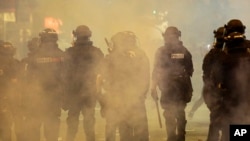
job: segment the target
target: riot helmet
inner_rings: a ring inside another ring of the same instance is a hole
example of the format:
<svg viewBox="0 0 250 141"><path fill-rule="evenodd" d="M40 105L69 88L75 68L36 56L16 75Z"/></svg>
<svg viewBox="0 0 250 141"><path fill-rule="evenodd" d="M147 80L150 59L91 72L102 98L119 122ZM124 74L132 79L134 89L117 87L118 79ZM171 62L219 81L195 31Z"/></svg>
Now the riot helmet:
<svg viewBox="0 0 250 141"><path fill-rule="evenodd" d="M225 27L220 27L218 28L216 29L218 30L214 30L213 34L214 32L214 35L215 40L214 45L215 47L222 48L225 40Z"/></svg>
<svg viewBox="0 0 250 141"><path fill-rule="evenodd" d="M114 48L114 50L118 49L117 50L121 49L119 50L124 50L125 48L125 50L130 48L137 47L137 38L135 34L131 31L122 31L117 33L111 37L111 47L113 51Z"/></svg>
<svg viewBox="0 0 250 141"><path fill-rule="evenodd" d="M165 43L166 44L170 44L168 43L172 44L172 43L174 44L179 43L179 39L181 36L181 31L179 31L177 27L172 26L168 26L170 27L167 27L165 31L162 35L164 39Z"/></svg>
<svg viewBox="0 0 250 141"><path fill-rule="evenodd" d="M0 52L5 55L12 56L14 56L16 52L16 48L13 46L11 42L4 42L0 43Z"/></svg>
<svg viewBox="0 0 250 141"><path fill-rule="evenodd" d="M237 19L233 19L229 21L225 26L226 31L226 35L228 35L233 32L237 32L243 34L245 33L245 27L241 21Z"/></svg>
<svg viewBox="0 0 250 141"><path fill-rule="evenodd" d="M36 37L32 38L32 39L28 41L27 46L30 52L31 52L35 50L39 47L40 41L41 40L37 37Z"/></svg>
<svg viewBox="0 0 250 141"><path fill-rule="evenodd" d="M213 47L216 48L222 49L224 45L225 39L225 27L218 27L220 28L216 28L218 29L213 31L214 35L214 40Z"/></svg>
<svg viewBox="0 0 250 141"><path fill-rule="evenodd" d="M225 32L225 28L224 27L220 27L216 30L214 30L213 34L214 32L214 37L218 39L220 39L224 38Z"/></svg>
<svg viewBox="0 0 250 141"><path fill-rule="evenodd" d="M58 35L56 31L54 29L50 28L47 28L45 29L41 32L39 34L41 41L42 42L56 42L58 39Z"/></svg>
<svg viewBox="0 0 250 141"><path fill-rule="evenodd" d="M226 35L225 38L227 43L233 43L240 42L244 40L245 40L245 34L244 36L245 31L245 27L241 21L237 19L233 19L229 21L225 26L226 31Z"/></svg>
<svg viewBox="0 0 250 141"><path fill-rule="evenodd" d="M80 25L74 30L72 31L74 32L72 32L75 38L87 38L91 37L92 33L89 28L88 26L84 25Z"/></svg>
<svg viewBox="0 0 250 141"><path fill-rule="evenodd" d="M181 31L179 31L177 27L172 26L168 26L170 27L167 27L164 33L162 34L164 37L169 36L173 36L180 37L181 35Z"/></svg>

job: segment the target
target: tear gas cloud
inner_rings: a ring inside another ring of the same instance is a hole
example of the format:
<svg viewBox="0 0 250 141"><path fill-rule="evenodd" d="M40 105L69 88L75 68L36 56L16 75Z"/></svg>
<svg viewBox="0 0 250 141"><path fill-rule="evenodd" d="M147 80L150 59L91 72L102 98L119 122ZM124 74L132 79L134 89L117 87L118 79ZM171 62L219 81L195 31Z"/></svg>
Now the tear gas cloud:
<svg viewBox="0 0 250 141"><path fill-rule="evenodd" d="M37 12L43 15L48 15L60 18L63 22L60 35L60 41L65 42L67 46L61 46L61 48L67 48L72 40L71 33L78 25L83 24L89 26L93 33L92 39L95 45L101 48L103 52L107 53L107 46L104 40L105 37L109 38L117 32L127 30L133 31L137 36L140 47L145 50L150 59L151 69L153 62L154 54L156 49L163 44L161 33L164 32L165 28L170 25L177 26L182 33L182 40L184 44L190 51L193 56L194 66L195 71L192 79L194 90L194 100L199 98L202 86L201 73L202 75L201 66L202 60L207 51L206 46L213 43L213 30L227 23L230 19L235 18L240 19L246 26L246 35L248 38L250 21L246 13L248 13L248 7L246 6L250 4L248 0L235 1L233 0L222 0L218 1L206 0L182 0L178 1L172 0L131 0L127 1L121 0L94 0L90 1L86 0L76 0L66 1L54 0L53 3L48 0L38 1Z"/></svg>
<svg viewBox="0 0 250 141"><path fill-rule="evenodd" d="M91 29L92 33L91 39L95 46L99 47L106 55L107 51L107 46L104 40L105 37L109 39L117 32L128 30L134 32L138 39L138 46L143 49L149 57L151 70L153 65L154 54L157 48L163 45L162 33L169 25L178 27L182 34L181 40L183 41L184 46L188 48L193 56L194 70L195 70L192 79L194 91L193 100L194 101L200 97L202 86L202 79L201 81L202 72L201 68L202 60L207 50L205 49L208 44L212 44L213 40L213 30L227 23L232 18L240 19L246 27L246 35L248 36L250 21L248 16L249 11L248 5L250 5L250 1L246 0L237 1L231 0L221 0L219 1L207 0L126 0L54 0L37 0L35 7L33 20L42 19L47 16L58 18L62 21L59 36L59 47L64 50L71 46L72 39L72 31L79 25L86 25ZM152 104L150 95L148 95L147 101L148 112L154 112L154 103ZM42 30L41 23L34 22L32 27L37 27L36 31ZM38 32L33 32L32 36L38 36ZM208 121L208 117L205 117Z"/></svg>
<svg viewBox="0 0 250 141"><path fill-rule="evenodd" d="M66 1L55 0L52 2L48 0L41 1L37 1L35 10L36 16L35 18L47 16L51 16L62 20L60 39L62 45L61 48L67 48L72 40L71 31L81 24L84 24L89 26L93 33L92 39L96 46L100 47L106 53L106 45L104 41L104 37L110 38L114 34L120 31L129 30L133 31L137 35L141 45L141 47L151 54L159 46L163 43L161 37L161 32L163 32L168 25L173 25L178 27L182 32L182 39L185 45L195 54L200 51L199 46L205 46L202 44L208 44L213 41L213 37L212 33L214 29L225 24L231 18L240 18L247 27L249 21L247 17L247 6L249 2L245 0L238 2L231 0L214 1L208 0L183 0L179 1L169 0L131 0L127 1L121 0L95 0L91 1L85 0L78 0Z"/></svg>

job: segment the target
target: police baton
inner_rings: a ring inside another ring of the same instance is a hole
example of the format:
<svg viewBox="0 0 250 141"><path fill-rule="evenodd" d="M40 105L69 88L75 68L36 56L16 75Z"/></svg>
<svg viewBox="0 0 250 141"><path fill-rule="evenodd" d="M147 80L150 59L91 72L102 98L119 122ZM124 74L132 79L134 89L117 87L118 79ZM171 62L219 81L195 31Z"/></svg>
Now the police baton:
<svg viewBox="0 0 250 141"><path fill-rule="evenodd" d="M160 128L162 128L162 123L160 113L158 101L157 90L155 89L151 91L151 94L155 102L157 111L158 120L159 122Z"/></svg>
<svg viewBox="0 0 250 141"><path fill-rule="evenodd" d="M108 47L109 54L112 50L112 48L110 44L110 43L107 38L104 38L105 41Z"/></svg>
<svg viewBox="0 0 250 141"><path fill-rule="evenodd" d="M157 111L158 118L159 124L161 129L162 127L162 123L159 109L159 105L157 100L155 100Z"/></svg>

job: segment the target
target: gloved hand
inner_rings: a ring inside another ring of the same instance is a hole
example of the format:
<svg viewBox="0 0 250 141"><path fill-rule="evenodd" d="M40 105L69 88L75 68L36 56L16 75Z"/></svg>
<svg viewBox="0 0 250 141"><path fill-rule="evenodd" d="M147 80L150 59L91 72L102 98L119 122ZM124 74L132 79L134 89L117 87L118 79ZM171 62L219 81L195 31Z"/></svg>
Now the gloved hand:
<svg viewBox="0 0 250 141"><path fill-rule="evenodd" d="M191 119L193 118L194 112L191 110L188 114L188 118Z"/></svg>
<svg viewBox="0 0 250 141"><path fill-rule="evenodd" d="M160 100L159 99L158 97L157 90L155 89L151 89L151 97L156 101Z"/></svg>

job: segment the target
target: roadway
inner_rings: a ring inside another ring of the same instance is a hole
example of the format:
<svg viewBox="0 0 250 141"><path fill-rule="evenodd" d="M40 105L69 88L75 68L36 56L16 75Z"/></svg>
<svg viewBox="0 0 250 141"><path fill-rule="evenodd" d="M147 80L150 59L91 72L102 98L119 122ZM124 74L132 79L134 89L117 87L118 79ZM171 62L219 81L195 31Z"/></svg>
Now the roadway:
<svg viewBox="0 0 250 141"><path fill-rule="evenodd" d="M205 141L206 139L208 129L209 119L209 112L204 103L197 111L192 119L187 118L186 137L186 141ZM146 100L146 103L148 115L149 131L150 137L150 141L165 141L166 139L166 134L163 115L161 118L164 127L160 128L158 120L157 115L156 107L149 97L149 100ZM104 141L105 139L105 133L104 135L105 129L105 121L100 115L99 109L100 111L100 109L97 105L96 112L96 141ZM66 120L67 112L62 111L61 122L61 127L59 141L64 141L65 137L66 129ZM85 140L82 122L80 122L79 126L79 130L75 141L83 141ZM194 103L189 103L187 106L186 111L190 111L189 110L193 104ZM117 141L119 140L119 134L117 133ZM82 121L82 117L80 117L80 121ZM162 113L162 110L159 111Z"/></svg>

